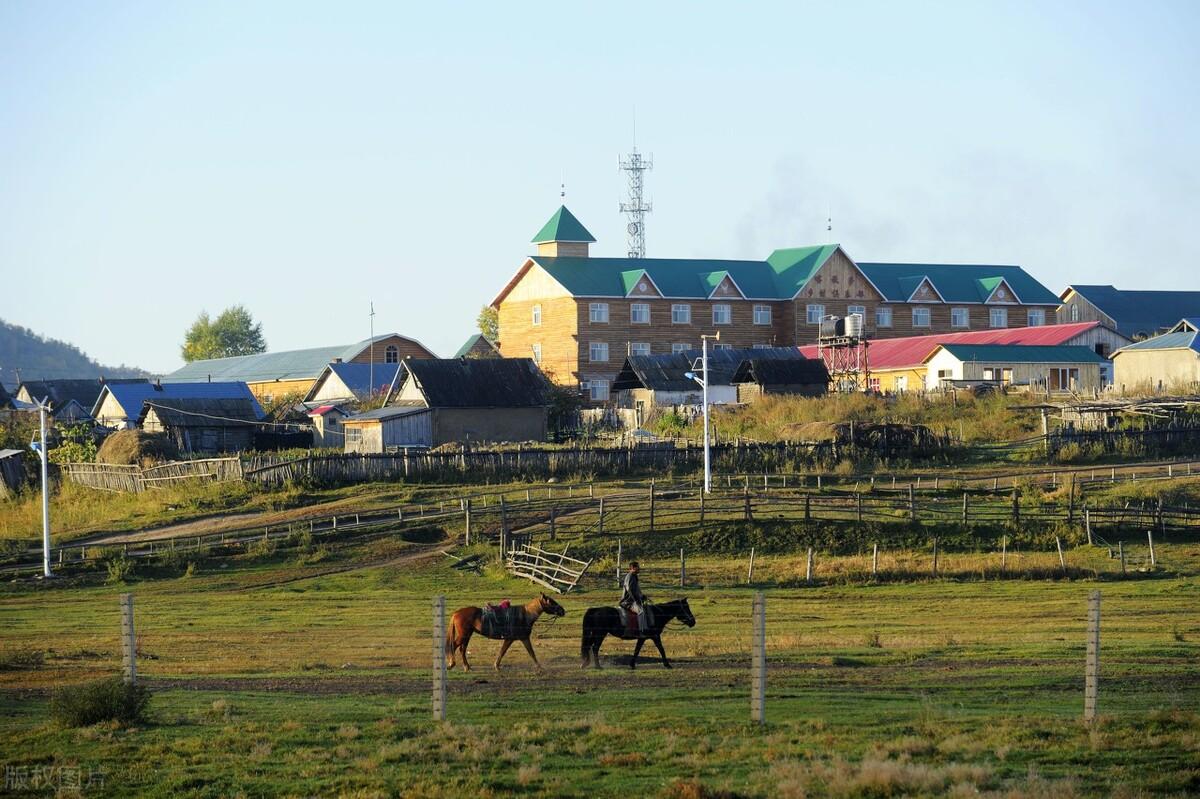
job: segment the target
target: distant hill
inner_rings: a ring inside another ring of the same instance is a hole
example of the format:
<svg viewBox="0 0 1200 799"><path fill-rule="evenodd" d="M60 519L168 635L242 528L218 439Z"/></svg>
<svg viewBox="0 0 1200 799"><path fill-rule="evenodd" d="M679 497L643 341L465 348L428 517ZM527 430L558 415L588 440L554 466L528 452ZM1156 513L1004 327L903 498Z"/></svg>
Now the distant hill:
<svg viewBox="0 0 1200 799"><path fill-rule="evenodd" d="M90 358L76 346L58 340L45 338L26 328L0 320L0 383L14 389L18 382L17 371L25 380L112 377L149 377L149 373L136 367L102 365Z"/></svg>

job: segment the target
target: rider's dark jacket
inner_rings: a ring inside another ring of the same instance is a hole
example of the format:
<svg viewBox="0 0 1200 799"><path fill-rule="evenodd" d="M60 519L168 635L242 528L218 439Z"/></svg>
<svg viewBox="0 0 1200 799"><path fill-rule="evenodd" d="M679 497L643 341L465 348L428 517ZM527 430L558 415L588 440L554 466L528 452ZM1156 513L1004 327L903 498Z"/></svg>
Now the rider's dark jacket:
<svg viewBox="0 0 1200 799"><path fill-rule="evenodd" d="M622 595L619 603L621 607L628 609L635 604L640 605L644 604L645 598L640 590L638 574L634 572L629 572L624 577L622 583Z"/></svg>

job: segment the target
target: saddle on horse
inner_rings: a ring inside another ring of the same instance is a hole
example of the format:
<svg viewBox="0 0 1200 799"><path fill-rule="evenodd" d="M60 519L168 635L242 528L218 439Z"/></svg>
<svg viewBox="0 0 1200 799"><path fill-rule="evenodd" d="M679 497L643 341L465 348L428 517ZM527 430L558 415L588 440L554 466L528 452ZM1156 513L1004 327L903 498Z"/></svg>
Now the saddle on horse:
<svg viewBox="0 0 1200 799"><path fill-rule="evenodd" d="M638 637L653 624L653 615L649 603L641 604L641 613L636 612L636 604L632 608L618 607L618 611L622 628L630 637Z"/></svg>
<svg viewBox="0 0 1200 799"><path fill-rule="evenodd" d="M513 639L522 637L530 632L523 608L510 606L507 599L497 606L489 603L482 613L481 620L481 634L490 639Z"/></svg>

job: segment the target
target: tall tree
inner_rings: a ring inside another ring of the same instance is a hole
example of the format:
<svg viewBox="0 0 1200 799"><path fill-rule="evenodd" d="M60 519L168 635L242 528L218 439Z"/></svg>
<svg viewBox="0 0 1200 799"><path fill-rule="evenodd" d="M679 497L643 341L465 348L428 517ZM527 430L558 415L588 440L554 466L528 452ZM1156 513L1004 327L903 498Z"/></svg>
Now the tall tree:
<svg viewBox="0 0 1200 799"><path fill-rule="evenodd" d="M483 335L490 343L495 344L499 338L498 323L498 313L497 309L491 306L483 306L480 311L477 317L477 324L478 328Z"/></svg>
<svg viewBox="0 0 1200 799"><path fill-rule="evenodd" d="M206 311L201 313L187 331L181 353L184 360L188 362L204 359L253 354L265 352L267 348L260 323L256 323L244 306L236 305L225 310L213 321Z"/></svg>

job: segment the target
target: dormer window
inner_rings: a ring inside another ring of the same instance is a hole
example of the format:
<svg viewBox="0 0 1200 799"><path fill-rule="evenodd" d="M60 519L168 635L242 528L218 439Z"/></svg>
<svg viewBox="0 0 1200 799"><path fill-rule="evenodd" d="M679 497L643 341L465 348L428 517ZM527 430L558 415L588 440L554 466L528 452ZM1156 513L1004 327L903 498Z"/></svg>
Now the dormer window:
<svg viewBox="0 0 1200 799"><path fill-rule="evenodd" d="M399 353L397 345L388 345L385 350L385 363L394 364L399 362Z"/></svg>

